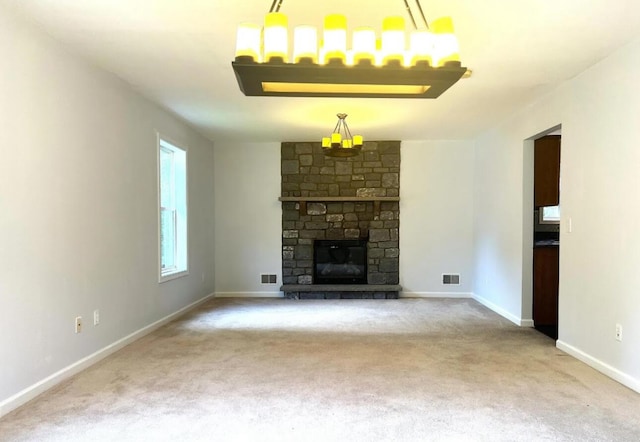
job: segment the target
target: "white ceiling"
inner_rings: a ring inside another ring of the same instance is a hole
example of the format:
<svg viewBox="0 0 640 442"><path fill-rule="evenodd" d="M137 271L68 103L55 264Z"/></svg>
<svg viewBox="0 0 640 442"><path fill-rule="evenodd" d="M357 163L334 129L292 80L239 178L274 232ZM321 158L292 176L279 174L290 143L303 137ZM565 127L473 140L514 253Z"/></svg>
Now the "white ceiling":
<svg viewBox="0 0 640 442"><path fill-rule="evenodd" d="M428 20L447 14L453 17L460 45L463 64L473 70L473 77L459 82L437 99L373 99L246 97L239 91L231 65L234 56L236 25L242 22L261 22L272 0L0 0L98 66L116 74L145 95L185 119L212 140L278 141L319 139L334 127L337 112L346 112L351 129L369 139L461 139L474 137L535 98L576 75L640 34L640 0L420 0ZM403 0L322 0L283 0L281 12L288 14L290 27L300 24L321 26L323 15L336 12L346 14L350 28L369 25L378 28L384 16L405 14Z"/></svg>

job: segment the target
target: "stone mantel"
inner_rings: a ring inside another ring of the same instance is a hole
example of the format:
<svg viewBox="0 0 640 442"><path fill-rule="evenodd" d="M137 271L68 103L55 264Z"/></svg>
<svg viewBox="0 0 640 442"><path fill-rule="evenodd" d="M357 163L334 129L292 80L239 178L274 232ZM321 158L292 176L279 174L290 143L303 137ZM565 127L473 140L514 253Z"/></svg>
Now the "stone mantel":
<svg viewBox="0 0 640 442"><path fill-rule="evenodd" d="M374 206L374 212L377 217L380 213L380 202L399 202L401 197L380 197L370 196L340 197L328 197L330 196L322 197L281 197L277 198L282 202L295 202L299 203L299 209L300 213L305 214L307 210L306 206L308 202L373 202Z"/></svg>
<svg viewBox="0 0 640 442"><path fill-rule="evenodd" d="M351 201L355 202L362 201L400 201L400 197L364 197L360 196L350 197L332 197L328 196L316 197L281 197L277 198L283 202L301 202L305 201L310 202L346 202Z"/></svg>

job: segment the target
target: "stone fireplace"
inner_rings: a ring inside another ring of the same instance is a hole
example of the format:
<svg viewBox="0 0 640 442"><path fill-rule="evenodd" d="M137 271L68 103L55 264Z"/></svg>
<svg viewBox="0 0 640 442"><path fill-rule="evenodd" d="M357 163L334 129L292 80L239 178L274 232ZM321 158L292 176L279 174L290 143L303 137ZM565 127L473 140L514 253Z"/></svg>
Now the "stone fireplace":
<svg viewBox="0 0 640 442"><path fill-rule="evenodd" d="M399 213L400 141L365 142L362 152L353 158L335 158L324 156L320 143L284 142L281 146L282 253L283 292L287 298L397 298L399 290ZM326 284L321 284L314 280L314 243L328 240L360 241L366 245L366 283L354 284L350 281Z"/></svg>

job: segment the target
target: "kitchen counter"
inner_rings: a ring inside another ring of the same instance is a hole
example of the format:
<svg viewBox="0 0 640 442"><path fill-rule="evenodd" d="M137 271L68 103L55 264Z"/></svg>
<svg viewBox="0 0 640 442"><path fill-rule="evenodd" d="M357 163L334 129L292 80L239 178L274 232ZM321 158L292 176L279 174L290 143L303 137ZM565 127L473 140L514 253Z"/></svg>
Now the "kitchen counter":
<svg viewBox="0 0 640 442"><path fill-rule="evenodd" d="M544 240L538 240L534 242L534 248L543 247L558 247L559 245L559 240L546 239Z"/></svg>

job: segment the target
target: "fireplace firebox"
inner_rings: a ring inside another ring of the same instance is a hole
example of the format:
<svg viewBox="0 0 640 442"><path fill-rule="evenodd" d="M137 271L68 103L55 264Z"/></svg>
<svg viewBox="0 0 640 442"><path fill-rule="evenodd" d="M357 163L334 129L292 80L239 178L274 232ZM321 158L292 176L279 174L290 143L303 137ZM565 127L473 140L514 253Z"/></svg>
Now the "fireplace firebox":
<svg viewBox="0 0 640 442"><path fill-rule="evenodd" d="M367 284L367 240L314 240L314 284Z"/></svg>

